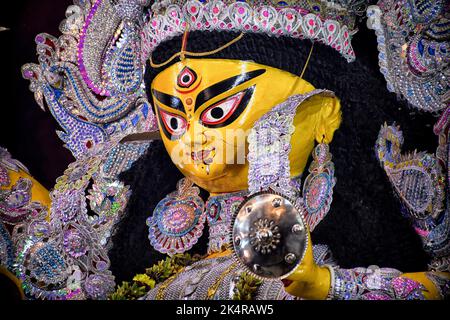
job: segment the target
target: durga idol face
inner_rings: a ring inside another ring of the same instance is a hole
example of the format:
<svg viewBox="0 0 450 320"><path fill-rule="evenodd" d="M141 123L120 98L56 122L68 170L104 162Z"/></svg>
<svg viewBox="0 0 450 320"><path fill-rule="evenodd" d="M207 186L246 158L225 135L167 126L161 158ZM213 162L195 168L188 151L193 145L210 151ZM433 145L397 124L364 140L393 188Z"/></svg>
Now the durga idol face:
<svg viewBox="0 0 450 320"><path fill-rule="evenodd" d="M293 74L274 68L247 61L215 59L185 59L165 69L156 76L151 85L151 92L163 142L172 160L182 173L196 184L213 194L238 191L247 189L248 162L246 158L248 151L247 137L256 121L278 104L295 94L303 94L314 89L312 85ZM300 107L294 120L295 131L292 137L292 149L290 153L291 171L292 177L301 174L314 145L314 140L319 136L323 139L327 130L327 139L331 140L334 130L338 127L340 120L339 102L335 99L330 100L312 101ZM324 114L324 106L333 110Z"/></svg>

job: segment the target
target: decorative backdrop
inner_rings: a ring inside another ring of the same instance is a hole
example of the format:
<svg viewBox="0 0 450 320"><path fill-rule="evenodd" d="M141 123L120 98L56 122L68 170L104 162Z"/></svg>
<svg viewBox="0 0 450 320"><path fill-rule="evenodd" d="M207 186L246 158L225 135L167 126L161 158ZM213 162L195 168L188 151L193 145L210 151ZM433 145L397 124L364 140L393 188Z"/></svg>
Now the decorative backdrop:
<svg viewBox="0 0 450 320"><path fill-rule="evenodd" d="M331 145L336 171L337 181L331 210L328 216L313 233L313 243L327 243L343 268L375 264L395 268L405 272L426 270L426 257L419 240L407 220L400 215L400 204L395 198L390 184L376 157L374 147L381 125L386 121L389 125L394 121L401 126L405 139L404 150L416 149L433 153L437 145L437 138L431 130L436 118L409 108L406 103L398 100L395 94L388 92L383 75L379 72L375 33L363 27L353 38L353 47L357 57L356 62L349 64L337 54L320 55L321 49L316 49L304 78L318 87L333 90L342 101L343 111L343 122ZM12 8L0 11L0 25L11 29L0 33L2 48L0 55L0 68L3 79L0 89L2 98L0 144L9 150L13 157L24 163L37 180L50 189L54 186L55 180L73 159L69 151L64 149L55 132L57 125L53 118L39 109L28 87L29 83L21 77L20 68L25 63L36 60L34 39L36 34L43 32L57 35L59 22L71 0L43 0L39 1L25 0L14 4ZM174 190L176 182L181 175L170 161L161 143L155 141L155 147L135 163L132 168L122 175L122 179L133 191L127 210L127 214L114 237L114 246L110 253L112 271L116 277L116 283L126 280L162 258L151 247L147 238L147 228L145 221L159 201L168 193ZM194 249L198 252L205 252L206 232Z"/></svg>

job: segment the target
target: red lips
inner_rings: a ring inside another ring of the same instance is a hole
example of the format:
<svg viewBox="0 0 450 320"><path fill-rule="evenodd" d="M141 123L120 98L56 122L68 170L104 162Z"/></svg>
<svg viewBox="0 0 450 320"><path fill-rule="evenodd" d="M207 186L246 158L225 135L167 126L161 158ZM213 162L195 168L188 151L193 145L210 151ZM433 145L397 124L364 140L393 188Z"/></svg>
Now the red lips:
<svg viewBox="0 0 450 320"><path fill-rule="evenodd" d="M211 154L215 149L216 148L213 148L209 150L201 150L196 152L192 152L191 154L191 158L195 161L205 161Z"/></svg>

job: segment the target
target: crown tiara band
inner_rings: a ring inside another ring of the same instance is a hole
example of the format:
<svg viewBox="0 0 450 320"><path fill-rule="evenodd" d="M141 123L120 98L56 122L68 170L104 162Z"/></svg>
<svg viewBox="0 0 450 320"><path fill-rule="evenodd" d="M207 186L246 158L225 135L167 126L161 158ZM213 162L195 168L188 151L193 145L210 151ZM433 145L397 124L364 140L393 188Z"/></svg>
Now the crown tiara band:
<svg viewBox="0 0 450 320"><path fill-rule="evenodd" d="M160 43L183 34L188 26L190 31L226 31L263 33L273 36L288 36L301 39L309 39L332 47L350 62L355 61L355 54L351 45L351 38L357 31L354 26L358 11L348 9L336 1L292 1L288 2L280 1L223 1L217 0L205 1L192 0L188 1L160 1L153 5L149 20L144 26L141 33L142 42L141 46L142 54L141 58L144 63ZM362 3L362 1L346 1L350 3Z"/></svg>

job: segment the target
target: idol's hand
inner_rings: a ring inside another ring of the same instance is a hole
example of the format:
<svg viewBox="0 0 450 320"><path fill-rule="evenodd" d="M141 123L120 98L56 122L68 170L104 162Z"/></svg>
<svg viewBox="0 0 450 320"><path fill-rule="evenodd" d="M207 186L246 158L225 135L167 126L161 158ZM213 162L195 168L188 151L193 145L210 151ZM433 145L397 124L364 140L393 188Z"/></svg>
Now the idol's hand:
<svg viewBox="0 0 450 320"><path fill-rule="evenodd" d="M301 263L297 268L290 276L283 280L286 292L290 294L301 298L308 299L323 300L327 297L331 283L331 278L329 270L325 267L321 267L316 264L313 257L312 245L309 230L308 232L308 246L304 258Z"/></svg>

